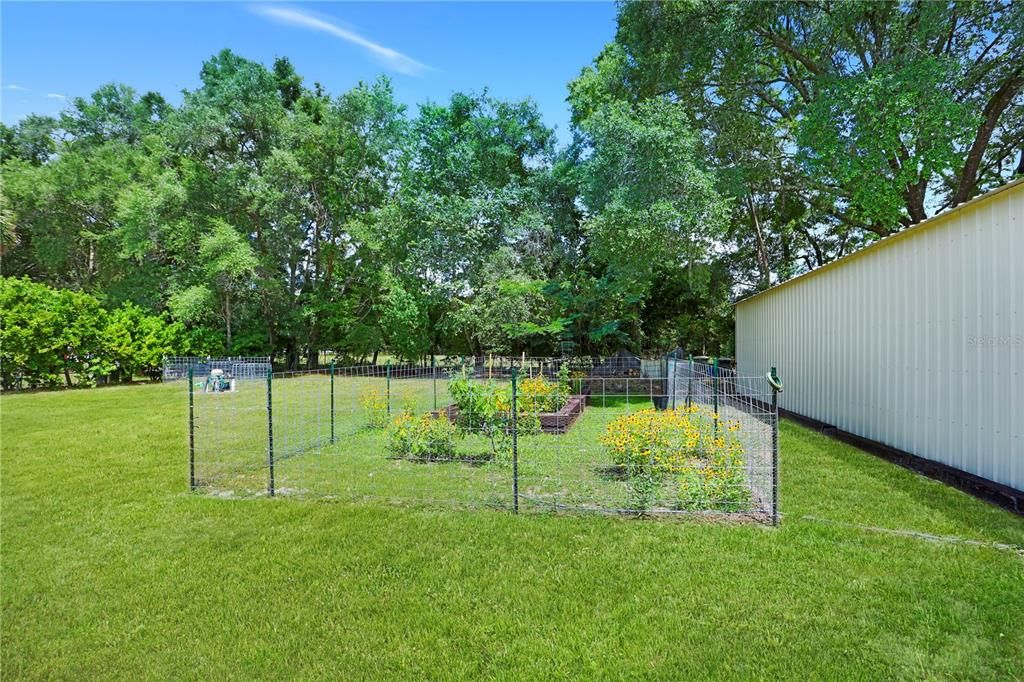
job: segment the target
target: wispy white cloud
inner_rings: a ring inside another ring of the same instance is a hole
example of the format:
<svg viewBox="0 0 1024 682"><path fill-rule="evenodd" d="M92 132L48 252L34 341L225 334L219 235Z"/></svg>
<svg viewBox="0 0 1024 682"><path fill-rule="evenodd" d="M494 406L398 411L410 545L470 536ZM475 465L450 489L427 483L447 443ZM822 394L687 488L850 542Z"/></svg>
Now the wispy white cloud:
<svg viewBox="0 0 1024 682"><path fill-rule="evenodd" d="M67 96L57 93L44 93L28 88L13 84L8 84L3 86L3 89L8 90L24 92L29 93L33 93L37 95L41 95L46 98L53 99L65 100Z"/></svg>
<svg viewBox="0 0 1024 682"><path fill-rule="evenodd" d="M362 48L391 70L408 75L419 75L432 68L400 52L374 42L353 31L341 27L329 20L297 9L282 7L256 5L251 7L252 11L277 22L305 28L326 33Z"/></svg>

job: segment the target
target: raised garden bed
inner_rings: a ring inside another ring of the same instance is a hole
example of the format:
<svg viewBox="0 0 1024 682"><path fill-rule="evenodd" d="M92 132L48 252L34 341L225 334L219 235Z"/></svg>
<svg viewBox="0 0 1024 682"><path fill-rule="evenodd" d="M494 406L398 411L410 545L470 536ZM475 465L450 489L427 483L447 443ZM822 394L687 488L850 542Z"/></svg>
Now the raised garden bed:
<svg viewBox="0 0 1024 682"><path fill-rule="evenodd" d="M552 434L564 434L579 417L585 409L586 401L586 395L575 395L569 397L565 405L556 412L541 413L538 415L542 432ZM453 422L458 421L459 411L457 406L453 404L434 414L443 415Z"/></svg>

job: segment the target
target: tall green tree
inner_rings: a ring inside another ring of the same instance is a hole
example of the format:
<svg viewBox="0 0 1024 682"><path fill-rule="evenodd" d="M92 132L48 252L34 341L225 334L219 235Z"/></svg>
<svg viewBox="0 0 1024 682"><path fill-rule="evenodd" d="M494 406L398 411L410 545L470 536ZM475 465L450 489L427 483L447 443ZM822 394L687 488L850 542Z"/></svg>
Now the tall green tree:
<svg viewBox="0 0 1024 682"><path fill-rule="evenodd" d="M246 303L246 299L252 292L256 268L258 263L250 245L235 228L220 220L216 220L207 234L200 239L198 256L206 280L202 283L193 285L177 293L170 302L177 318L198 324L215 315L224 325L225 352L229 354L235 352L234 339L234 322L238 315L238 310Z"/></svg>
<svg viewBox="0 0 1024 682"><path fill-rule="evenodd" d="M552 234L541 206L541 190L553 150L553 132L543 124L533 101L505 102L483 94L455 93L447 105L421 105L418 118L412 123L408 162L403 165L395 209L386 213L383 247L393 275L405 279L404 289L417 298L431 329L430 351L455 349L477 352L488 350L477 330L461 329L460 325L480 317L456 317L454 313L492 281L485 265L501 249L512 249L518 256L514 272L504 272L514 278L531 271L536 276L550 252Z"/></svg>
<svg viewBox="0 0 1024 682"><path fill-rule="evenodd" d="M717 192L715 175L705 169L696 135L679 106L663 97L632 104L621 101L578 104L587 107L587 115L578 122L591 153L582 164L582 198L587 210L588 258L604 267L600 274L603 305L595 308L600 317L590 317L589 337L596 342L628 343L639 349L651 340L642 323L648 309L665 305L659 290L667 282L681 280L696 291L709 292L702 276L724 234L728 206Z"/></svg>
<svg viewBox="0 0 1024 682"><path fill-rule="evenodd" d="M1019 3L997 2L792 3L694 2L625 2L620 9L616 38L572 86L579 116L602 100L640 101L667 96L681 108L700 132L736 203L737 242L758 274L748 279L757 287L768 286L770 271L786 277L794 268L817 266L860 245L969 198L1024 169L1019 152L1024 141L1021 89L1024 84L1024 13Z"/></svg>

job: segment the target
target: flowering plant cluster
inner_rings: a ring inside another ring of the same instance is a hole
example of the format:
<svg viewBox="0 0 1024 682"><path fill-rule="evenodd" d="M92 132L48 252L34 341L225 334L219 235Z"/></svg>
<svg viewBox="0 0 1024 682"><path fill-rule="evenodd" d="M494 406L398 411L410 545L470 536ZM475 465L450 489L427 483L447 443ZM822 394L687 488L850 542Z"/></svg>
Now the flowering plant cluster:
<svg viewBox="0 0 1024 682"><path fill-rule="evenodd" d="M429 415L416 416L408 412L403 412L388 425L386 450L393 456L410 459L431 461L454 459L456 452L456 442L462 435L458 427L446 418Z"/></svg>
<svg viewBox="0 0 1024 682"><path fill-rule="evenodd" d="M470 429L484 429L491 427L510 428L512 407L511 385L498 385L493 379L485 382L472 380L465 372L454 374L448 381L448 390L458 408L460 425ZM538 377L519 379L517 387L517 398L518 428L520 432L532 432L539 428L538 414L557 411L566 404L569 395L567 382L556 382L539 375Z"/></svg>
<svg viewBox="0 0 1024 682"><path fill-rule="evenodd" d="M517 404L521 413L533 413L533 414L558 411L567 403L569 395L569 388L568 381L551 381L542 375L536 377L524 378L518 382Z"/></svg>
<svg viewBox="0 0 1024 682"><path fill-rule="evenodd" d="M656 493L665 481L674 481L680 507L690 509L738 509L749 501L743 444L739 438L739 421L722 419L707 408L694 405L666 411L647 409L621 416L609 423L601 440L613 459L626 473L632 504L641 510L649 508Z"/></svg>
<svg viewBox="0 0 1024 682"><path fill-rule="evenodd" d="M371 428L379 429L388 426L389 417L387 401L386 397L382 396L376 389L371 389L360 395L360 402L367 425Z"/></svg>

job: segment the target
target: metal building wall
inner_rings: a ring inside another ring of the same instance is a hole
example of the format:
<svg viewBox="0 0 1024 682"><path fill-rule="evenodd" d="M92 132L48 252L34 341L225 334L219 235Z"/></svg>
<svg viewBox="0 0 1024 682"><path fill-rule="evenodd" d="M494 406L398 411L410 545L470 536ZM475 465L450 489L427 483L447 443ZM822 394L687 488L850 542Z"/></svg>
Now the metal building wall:
<svg viewBox="0 0 1024 682"><path fill-rule="evenodd" d="M1024 487L1024 185L1020 179L820 269L736 304L737 361L742 374L763 373L775 365L785 385L780 407L858 435L1020 490Z"/></svg>

